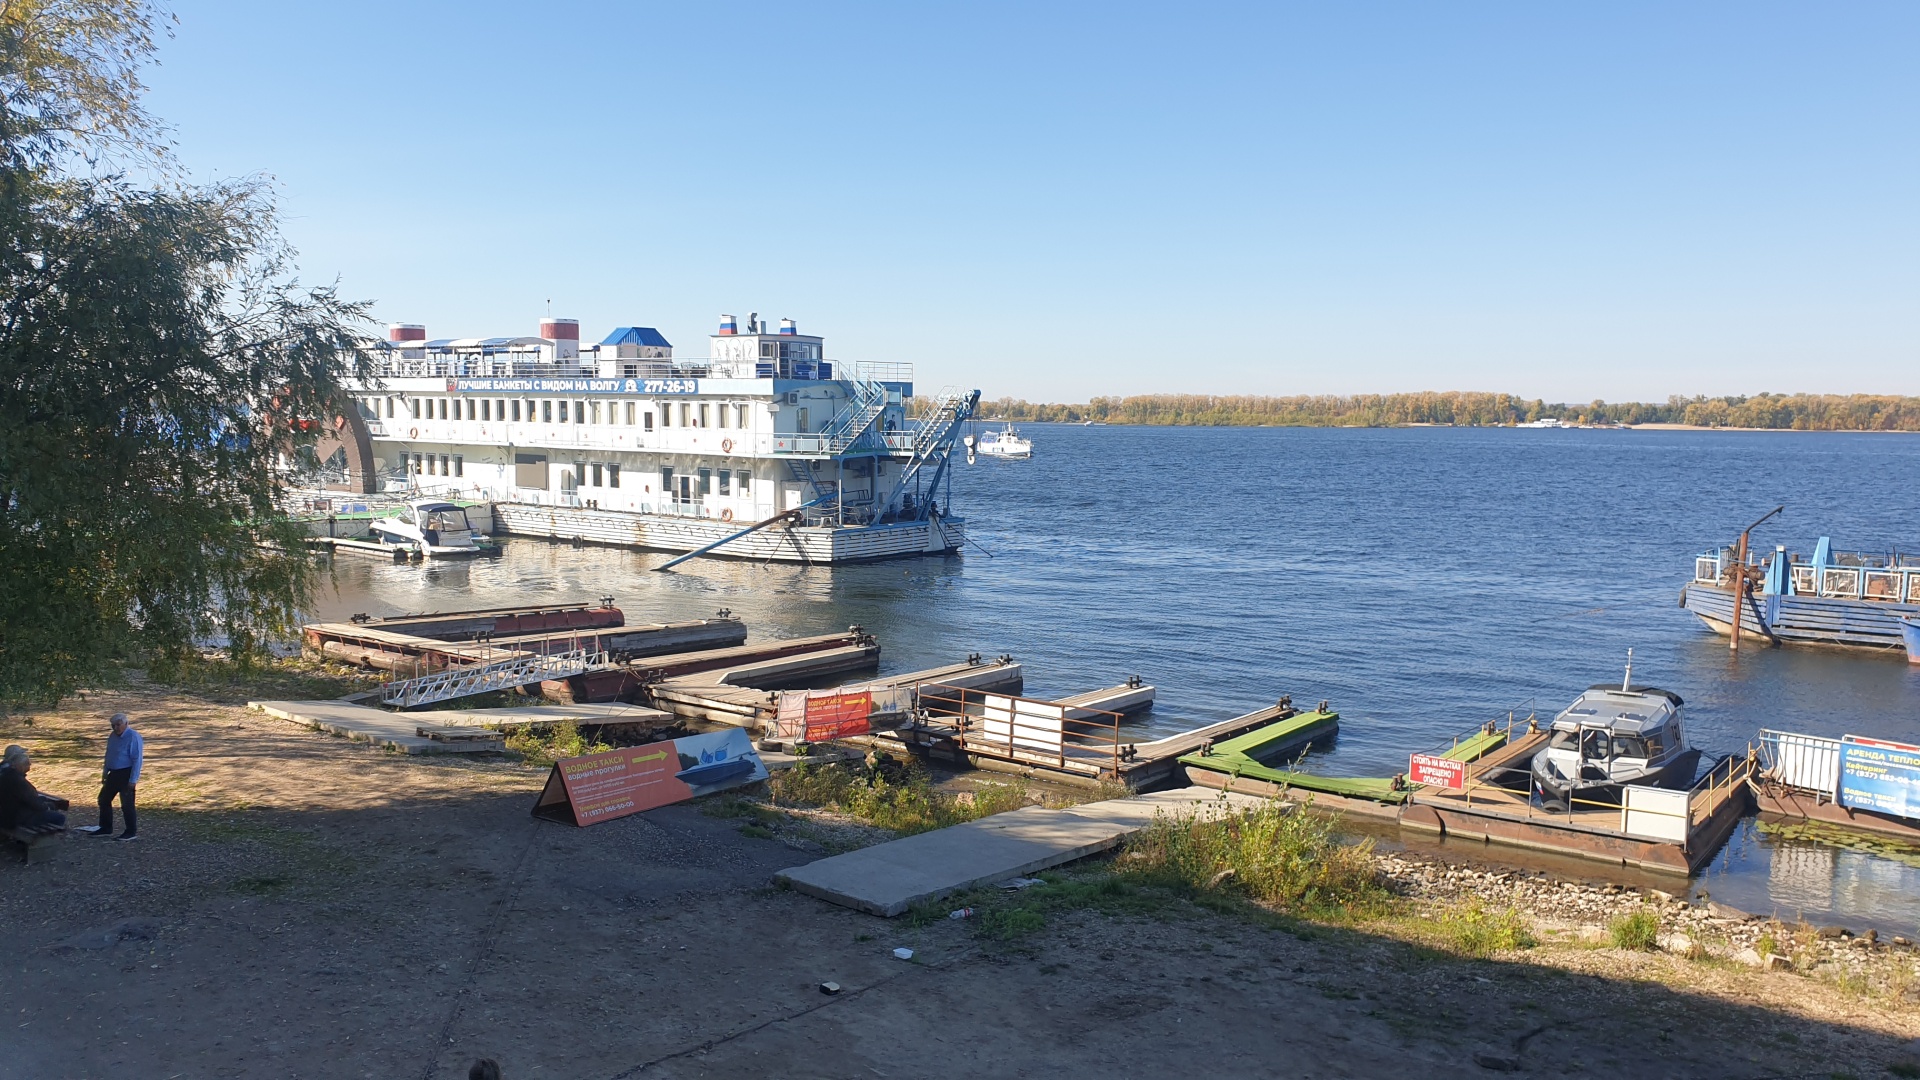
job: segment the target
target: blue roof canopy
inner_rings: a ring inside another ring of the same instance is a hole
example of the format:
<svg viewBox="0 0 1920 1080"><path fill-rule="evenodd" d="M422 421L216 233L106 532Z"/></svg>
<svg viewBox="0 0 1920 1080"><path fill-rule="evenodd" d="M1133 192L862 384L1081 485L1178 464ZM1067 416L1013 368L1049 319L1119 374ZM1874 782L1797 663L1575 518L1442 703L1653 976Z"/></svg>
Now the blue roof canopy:
<svg viewBox="0 0 1920 1080"><path fill-rule="evenodd" d="M635 345L671 348L671 345L658 330L650 327L618 327L605 339L600 344L609 346L628 345Z"/></svg>

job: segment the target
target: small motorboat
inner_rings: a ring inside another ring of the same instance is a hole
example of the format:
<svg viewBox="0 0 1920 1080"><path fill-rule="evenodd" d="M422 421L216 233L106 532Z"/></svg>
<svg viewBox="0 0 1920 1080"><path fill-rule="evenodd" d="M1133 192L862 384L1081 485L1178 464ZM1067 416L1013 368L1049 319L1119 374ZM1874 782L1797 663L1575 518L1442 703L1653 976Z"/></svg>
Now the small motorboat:
<svg viewBox="0 0 1920 1080"><path fill-rule="evenodd" d="M1031 441L1020 435L1009 421L1000 431L990 430L977 437L970 434L963 439L970 461L976 454L1010 460L1022 460L1031 458L1033 450Z"/></svg>
<svg viewBox="0 0 1920 1080"><path fill-rule="evenodd" d="M1626 677L1620 685L1598 684L1588 689L1552 721L1548 746L1533 757L1530 773L1532 792L1544 808L1561 812L1578 805L1619 805L1622 787L1633 785L1685 789L1692 784L1701 753L1687 744L1681 721L1682 697L1668 690L1631 684L1631 652Z"/></svg>
<svg viewBox="0 0 1920 1080"><path fill-rule="evenodd" d="M439 558L473 556L490 549L491 539L474 533L464 510L453 503L430 500L409 502L396 515L372 520L368 527L384 543L411 547L427 558Z"/></svg>

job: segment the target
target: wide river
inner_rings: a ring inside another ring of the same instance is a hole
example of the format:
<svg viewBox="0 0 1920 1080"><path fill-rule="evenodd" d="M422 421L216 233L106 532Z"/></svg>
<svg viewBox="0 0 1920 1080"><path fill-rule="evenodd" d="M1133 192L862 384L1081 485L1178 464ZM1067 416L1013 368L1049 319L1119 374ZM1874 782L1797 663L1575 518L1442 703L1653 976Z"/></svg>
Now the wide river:
<svg viewBox="0 0 1920 1080"><path fill-rule="evenodd" d="M1159 689L1142 735L1231 717L1290 693L1299 703L1330 699L1344 723L1337 744L1308 763L1326 774L1382 775L1405 770L1408 754L1515 708L1551 715L1589 684L1618 679L1631 646L1635 679L1684 695L1692 740L1711 754L1743 750L1760 727L1920 741L1920 669L1898 658L1813 649L1745 648L1738 657L1676 604L1696 552L1734 539L1740 528L1780 503L1788 509L1754 535L1805 552L1821 534L1852 550L1920 543L1920 435L1479 429L1257 429L1031 425L1033 460L957 465L952 501L975 542L963 556L814 569L708 558L657 574L662 555L517 540L498 559L400 567L343 557L315 615L330 618L614 595L633 621L696 618L727 607L747 620L754 639L822 633L858 622L880 637L889 672L1008 652L1026 665L1028 695L1046 697L1110 686L1135 673ZM1750 819L1694 886L1746 909L1911 934L1920 926L1920 863L1762 834Z"/></svg>

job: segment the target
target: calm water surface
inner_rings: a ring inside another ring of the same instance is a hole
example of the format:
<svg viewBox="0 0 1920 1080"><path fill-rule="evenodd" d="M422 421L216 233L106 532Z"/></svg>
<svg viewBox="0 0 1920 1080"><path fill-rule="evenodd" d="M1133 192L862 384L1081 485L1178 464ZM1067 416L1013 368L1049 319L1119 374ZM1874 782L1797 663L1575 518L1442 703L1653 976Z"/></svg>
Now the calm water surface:
<svg viewBox="0 0 1920 1080"><path fill-rule="evenodd" d="M1636 678L1684 695L1694 741L1712 754L1742 750L1759 727L1920 740L1920 669L1898 659L1816 650L1745 649L1738 658L1676 605L1693 556L1783 502L1788 510L1755 537L1806 551L1820 534L1846 549L1920 543L1920 435L1431 429L1190 429L1032 425L1034 460L957 466L953 501L976 543L964 556L822 570L707 559L652 573L668 556L515 541L499 559L421 567L339 559L336 591L317 606L322 618L614 595L632 620L694 618L728 607L747 620L754 639L821 633L858 622L880 636L889 672L951 662L971 652L1010 653L1026 664L1028 694L1045 697L1105 687L1136 673L1159 688L1158 706L1140 725L1142 736L1238 715L1290 693L1300 702L1329 699L1344 718L1338 743L1308 766L1331 774L1380 775L1404 770L1407 754L1513 709L1555 712L1588 684L1618 678L1627 647L1634 648ZM1719 899L1751 909L1910 933L1920 926L1920 870L1886 858L1762 836L1749 821L1698 883Z"/></svg>

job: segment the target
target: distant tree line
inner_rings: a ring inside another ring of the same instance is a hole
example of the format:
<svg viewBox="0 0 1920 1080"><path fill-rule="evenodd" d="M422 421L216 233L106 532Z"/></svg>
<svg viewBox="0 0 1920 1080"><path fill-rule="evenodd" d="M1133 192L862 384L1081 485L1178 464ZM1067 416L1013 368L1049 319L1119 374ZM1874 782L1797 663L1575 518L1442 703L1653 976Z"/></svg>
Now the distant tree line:
<svg viewBox="0 0 1920 1080"><path fill-rule="evenodd" d="M1320 395L1284 396L1164 394L1095 398L1084 404L1033 403L1011 397L981 402L981 415L1018 421L1059 422L1099 421L1120 424L1195 426L1337 426L1370 427L1418 424L1472 426L1501 426L1555 417L1568 423L1601 424L1677 423L1713 427L1848 431L1877 430L1920 431L1920 397L1873 395L1762 394L1753 396L1671 397L1665 404L1592 402L1585 404L1552 403L1500 393L1448 391L1370 395Z"/></svg>

